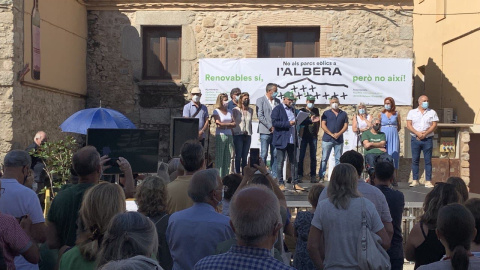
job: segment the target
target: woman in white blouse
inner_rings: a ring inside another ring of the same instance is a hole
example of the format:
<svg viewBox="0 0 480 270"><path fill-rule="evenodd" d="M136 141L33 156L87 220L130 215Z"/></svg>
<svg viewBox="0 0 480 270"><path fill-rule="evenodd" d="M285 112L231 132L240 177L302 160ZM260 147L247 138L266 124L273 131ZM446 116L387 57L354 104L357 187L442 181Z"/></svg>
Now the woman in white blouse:
<svg viewBox="0 0 480 270"><path fill-rule="evenodd" d="M213 115L215 122L217 126L216 130L215 145L215 166L219 171L222 178L228 174L229 174L229 170L232 151L233 151L233 141L232 130L236 125L233 119L232 115L232 111L227 109L228 103L228 98L227 94L221 93L217 98Z"/></svg>

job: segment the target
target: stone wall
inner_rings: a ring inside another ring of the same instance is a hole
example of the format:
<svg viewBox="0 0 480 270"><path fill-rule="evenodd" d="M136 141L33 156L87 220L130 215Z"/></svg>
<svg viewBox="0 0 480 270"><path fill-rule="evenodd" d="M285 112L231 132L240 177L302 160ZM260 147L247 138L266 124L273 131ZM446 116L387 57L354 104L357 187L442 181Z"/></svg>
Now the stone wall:
<svg viewBox="0 0 480 270"><path fill-rule="evenodd" d="M58 127L68 116L85 107L84 97L70 95L59 89L54 92L40 85L27 86L17 79L17 73L23 68L25 63L23 54L24 24L23 1L0 1L0 124L2 128L0 132L0 160L3 160L4 155L12 149L25 149L27 145L31 143L35 134L39 130L44 130L52 141L65 136Z"/></svg>
<svg viewBox="0 0 480 270"><path fill-rule="evenodd" d="M174 10L131 11L105 10L88 12L89 33L87 69L88 75L88 107L98 106L102 101L102 106L114 108L126 114L138 127L160 129L162 134L160 153L161 158L168 157L169 125L171 116L180 116L183 105L189 100L188 89L198 85L198 60L202 58L239 58L256 57L257 49L257 28L264 26L320 26L320 57L413 57L412 42L413 36L411 16L407 16L388 8L377 8L375 9L350 9L328 10L313 9L309 10L277 9L218 11L187 10L183 11ZM169 83L142 80L142 52L141 29L145 25L173 25L182 26L182 60L181 80ZM404 120L409 107L399 109ZM381 107L369 108L372 113L377 114ZM352 114L354 108L347 105L344 109ZM403 130L400 135L403 143ZM210 112L214 109L209 105Z"/></svg>

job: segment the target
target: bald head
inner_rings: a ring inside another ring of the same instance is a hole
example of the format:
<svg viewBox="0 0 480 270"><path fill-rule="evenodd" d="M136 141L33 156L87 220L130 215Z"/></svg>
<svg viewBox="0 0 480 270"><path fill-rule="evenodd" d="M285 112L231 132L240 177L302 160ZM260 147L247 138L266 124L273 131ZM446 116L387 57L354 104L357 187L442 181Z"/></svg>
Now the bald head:
<svg viewBox="0 0 480 270"><path fill-rule="evenodd" d="M281 224L280 207L278 199L272 191L266 187L261 185L251 185L239 191L234 196L231 201L230 208L230 215L232 224L234 228L237 239L249 246L259 245L262 241L267 240L269 236L275 236L273 232L280 227L279 224Z"/></svg>
<svg viewBox="0 0 480 270"><path fill-rule="evenodd" d="M101 171L100 156L95 147L91 146L86 146L77 151L73 156L72 161L74 169L78 175L78 176L83 177L96 173L100 173Z"/></svg>
<svg viewBox="0 0 480 270"><path fill-rule="evenodd" d="M43 131L38 131L35 136L34 139L35 145L36 143L39 147L43 142L47 141L47 134Z"/></svg>

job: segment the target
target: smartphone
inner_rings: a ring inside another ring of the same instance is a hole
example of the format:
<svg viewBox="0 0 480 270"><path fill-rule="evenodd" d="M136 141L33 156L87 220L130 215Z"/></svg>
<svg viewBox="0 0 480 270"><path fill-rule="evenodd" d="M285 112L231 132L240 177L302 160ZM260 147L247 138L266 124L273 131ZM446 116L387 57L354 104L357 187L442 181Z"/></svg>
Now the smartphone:
<svg viewBox="0 0 480 270"><path fill-rule="evenodd" d="M104 165L109 165L113 167L119 167L118 163L116 162L120 159L118 158L110 158L110 160Z"/></svg>
<svg viewBox="0 0 480 270"><path fill-rule="evenodd" d="M255 163L257 165L260 165L259 161L260 155L260 153L259 148L251 148L250 151L250 166L253 167L254 167Z"/></svg>

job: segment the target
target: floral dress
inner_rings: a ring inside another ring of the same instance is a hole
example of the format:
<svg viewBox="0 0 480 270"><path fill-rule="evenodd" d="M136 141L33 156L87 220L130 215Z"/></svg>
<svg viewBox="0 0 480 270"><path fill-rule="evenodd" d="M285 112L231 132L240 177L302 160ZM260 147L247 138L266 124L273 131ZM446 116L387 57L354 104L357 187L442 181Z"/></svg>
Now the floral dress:
<svg viewBox="0 0 480 270"><path fill-rule="evenodd" d="M307 249L307 242L310 228L311 224L314 214L308 211L302 211L297 214L294 224L295 231L297 232L297 238L293 264L294 268L301 270L306 270L315 269L313 262L310 258Z"/></svg>

